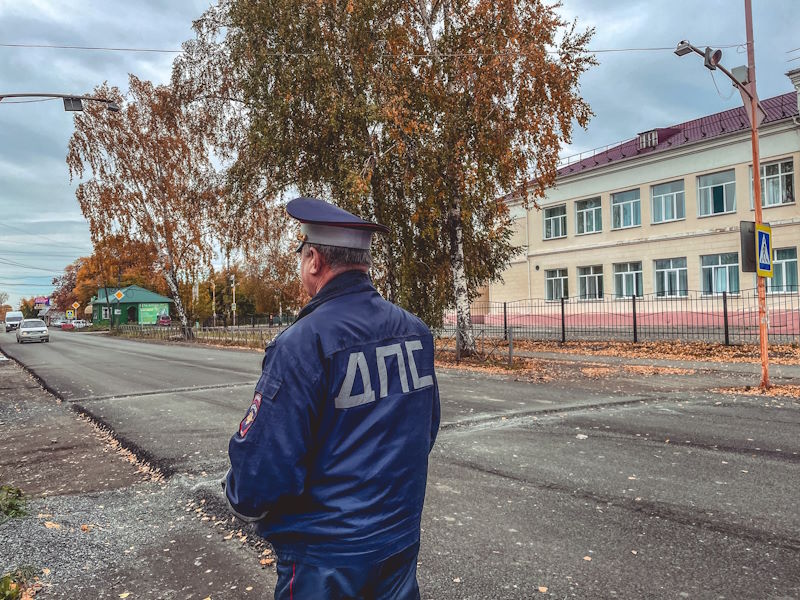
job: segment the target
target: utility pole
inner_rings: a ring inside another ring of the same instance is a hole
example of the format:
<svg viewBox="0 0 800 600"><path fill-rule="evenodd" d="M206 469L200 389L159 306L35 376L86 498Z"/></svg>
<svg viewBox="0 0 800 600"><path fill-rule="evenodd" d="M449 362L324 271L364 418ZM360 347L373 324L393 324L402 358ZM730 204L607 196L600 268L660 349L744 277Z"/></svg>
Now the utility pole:
<svg viewBox="0 0 800 600"><path fill-rule="evenodd" d="M758 99L756 91L756 75L755 68L751 0L745 0L745 11L748 66L747 70L749 83L744 87L749 87L749 109L751 128L751 139L753 166L753 174L755 221L757 225L762 223L760 154L759 149L758 132L759 118L758 111ZM770 388L768 366L768 317L766 309L766 285L764 276L757 275L757 279L759 314L760 350L762 366L761 389Z"/></svg>
<svg viewBox="0 0 800 600"><path fill-rule="evenodd" d="M213 326L216 327L216 312L215 289L215 283L212 278L211 284L212 286L212 312Z"/></svg>
<svg viewBox="0 0 800 600"><path fill-rule="evenodd" d="M705 66L711 70L719 69L728 77L741 94L745 110L751 126L751 145L753 168L754 217L757 230L762 223L761 188L761 178L758 133L758 126L765 115L759 104L756 87L751 0L744 0L745 10L746 38L748 64L746 70L746 75L742 76L743 67L735 68L732 73L719 63L723 51L706 47L705 53L685 40L680 42L675 51L675 55L682 56L692 52L704 57ZM769 389L768 318L766 306L766 285L764 276L757 275L757 284L761 365L761 389ZM733 74L740 72L738 77Z"/></svg>
<svg viewBox="0 0 800 600"><path fill-rule="evenodd" d="M235 274L232 274L231 277L232 288L233 298L232 306L233 320L233 326L236 327L236 291Z"/></svg>

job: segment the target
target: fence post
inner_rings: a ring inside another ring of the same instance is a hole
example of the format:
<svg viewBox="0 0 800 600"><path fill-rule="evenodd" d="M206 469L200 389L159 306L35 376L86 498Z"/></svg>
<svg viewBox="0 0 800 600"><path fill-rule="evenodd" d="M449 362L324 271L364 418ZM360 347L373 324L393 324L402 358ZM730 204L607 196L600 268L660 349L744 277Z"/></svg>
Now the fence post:
<svg viewBox="0 0 800 600"><path fill-rule="evenodd" d="M728 316L727 297L727 292L723 291L722 297L723 303L724 332L724 343L726 346L730 345L729 332Z"/></svg>
<svg viewBox="0 0 800 600"><path fill-rule="evenodd" d="M508 357L509 367L513 366L513 326L508 329L508 334L509 352Z"/></svg>
<svg viewBox="0 0 800 600"><path fill-rule="evenodd" d="M562 295L561 299L561 343L565 343L566 339L565 324L565 300Z"/></svg>
<svg viewBox="0 0 800 600"><path fill-rule="evenodd" d="M638 344L638 331L637 324L636 301L636 297L635 292L632 296L632 301L633 323L633 342Z"/></svg>
<svg viewBox="0 0 800 600"><path fill-rule="evenodd" d="M507 302L503 302L503 313L504 335L504 340L508 338L507 316Z"/></svg>

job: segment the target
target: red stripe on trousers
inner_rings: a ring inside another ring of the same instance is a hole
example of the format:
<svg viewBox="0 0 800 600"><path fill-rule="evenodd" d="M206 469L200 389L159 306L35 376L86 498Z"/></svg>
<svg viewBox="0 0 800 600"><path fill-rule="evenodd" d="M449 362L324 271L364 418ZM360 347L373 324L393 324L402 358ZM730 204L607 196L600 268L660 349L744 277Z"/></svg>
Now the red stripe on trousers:
<svg viewBox="0 0 800 600"><path fill-rule="evenodd" d="M295 576L295 569L296 563L293 562L293 575L291 580L290 581L290 600L293 600L293 583Z"/></svg>

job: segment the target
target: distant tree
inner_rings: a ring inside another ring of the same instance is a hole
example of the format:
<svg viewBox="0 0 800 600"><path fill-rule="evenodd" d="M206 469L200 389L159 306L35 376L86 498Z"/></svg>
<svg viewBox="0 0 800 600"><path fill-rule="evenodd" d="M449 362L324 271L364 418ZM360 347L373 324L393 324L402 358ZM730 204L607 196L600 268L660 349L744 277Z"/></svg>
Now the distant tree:
<svg viewBox="0 0 800 600"><path fill-rule="evenodd" d="M368 0L356 3L337 0L221 0L196 24L197 38L176 70L181 81L180 73L205 74L209 98L233 97L247 112L236 162L230 173L240 182L257 182L272 194L290 189L323 194L344 207L390 225L391 234L379 244L378 278L389 296L436 324L445 306L456 306L460 346L468 353L474 348L468 307L479 286L498 278L514 253L508 207L499 198L511 192L526 206L533 204L555 180L557 157L562 143L569 140L574 122L584 127L592 113L578 92L579 77L595 62L586 50L592 31L580 32L557 14L556 7L537 0Z"/></svg>
<svg viewBox="0 0 800 600"><path fill-rule="evenodd" d="M23 314L23 318L34 318L38 316L38 310L34 308L35 298L31 297L32 298L22 298L20 302L19 309Z"/></svg>
<svg viewBox="0 0 800 600"><path fill-rule="evenodd" d="M5 305L9 298L9 294L7 292L0 290L0 306Z"/></svg>
<svg viewBox="0 0 800 600"><path fill-rule="evenodd" d="M53 308L59 311L66 311L77 300L76 291L77 275L78 271L84 263L86 259L82 258L77 258L74 262L67 265L61 275L53 278L52 283L54 287L51 297ZM85 305L84 301L79 303Z"/></svg>
<svg viewBox="0 0 800 600"><path fill-rule="evenodd" d="M204 138L195 132L186 107L180 103L170 87L154 85L129 75L129 94L124 98L118 89L103 85L94 90L94 95L114 100L121 105L120 113L110 113L97 103L89 103L83 112L75 115L75 131L70 141L67 162L72 177L84 178L87 169L92 175L77 186L76 195L82 211L89 223L92 237L96 244L118 235L127 242L138 241L153 249L186 335L191 334L179 286L180 275L208 264L212 256L212 229L219 200L219 186Z"/></svg>

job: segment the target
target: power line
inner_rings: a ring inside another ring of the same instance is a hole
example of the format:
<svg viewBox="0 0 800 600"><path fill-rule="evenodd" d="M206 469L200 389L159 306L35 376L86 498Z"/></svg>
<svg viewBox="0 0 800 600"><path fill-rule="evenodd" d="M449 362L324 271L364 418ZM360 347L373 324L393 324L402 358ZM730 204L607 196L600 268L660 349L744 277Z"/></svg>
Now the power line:
<svg viewBox="0 0 800 600"><path fill-rule="evenodd" d="M145 48L64 45L32 44L18 43L20 44L0 43L0 47L31 49L60 49L90 51L160 53L179 54L183 52L182 50ZM598 49L586 49L586 54L608 53L667 51L675 51L675 45L663 47L602 48ZM508 51L506 52L480 53L440 53L441 57L455 58L503 56L522 55L524 52ZM314 52L272 52L263 54L267 56L313 56L320 53ZM391 55L398 57L415 57L422 58L431 57L430 53L400 53ZM734 44L716 45L713 48L731 48L743 46L742 42ZM548 54L558 54L557 50L551 50Z"/></svg>
<svg viewBox="0 0 800 600"><path fill-rule="evenodd" d="M41 239L47 240L54 244L57 244L59 247L77 249L83 251L87 251L86 249L80 248L73 246L63 244L62 242L41 234L29 231L22 228L10 225L0 222L0 226L16 230Z"/></svg>
<svg viewBox="0 0 800 600"><path fill-rule="evenodd" d="M0 264L22 268L44 271L50 274L58 275L61 273L54 271L49 268L39 267L5 259L0 258Z"/></svg>

